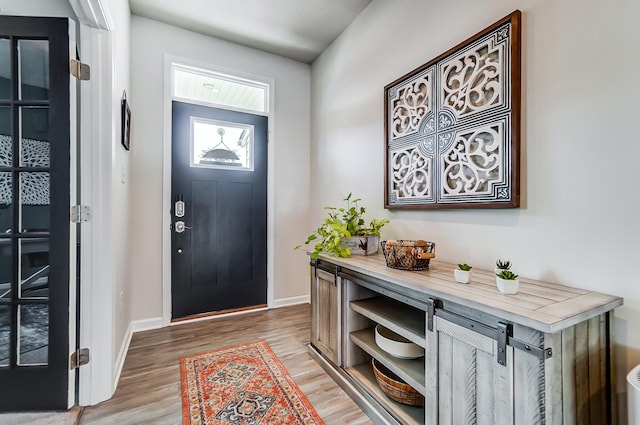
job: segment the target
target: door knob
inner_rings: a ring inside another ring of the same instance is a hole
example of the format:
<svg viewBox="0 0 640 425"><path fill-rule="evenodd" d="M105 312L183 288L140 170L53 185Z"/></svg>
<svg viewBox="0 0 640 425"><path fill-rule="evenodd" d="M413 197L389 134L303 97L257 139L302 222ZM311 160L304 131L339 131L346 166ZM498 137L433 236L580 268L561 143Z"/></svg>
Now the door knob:
<svg viewBox="0 0 640 425"><path fill-rule="evenodd" d="M192 229L192 227L186 226L184 222L180 220L175 222L175 231L178 233L182 233L187 229Z"/></svg>

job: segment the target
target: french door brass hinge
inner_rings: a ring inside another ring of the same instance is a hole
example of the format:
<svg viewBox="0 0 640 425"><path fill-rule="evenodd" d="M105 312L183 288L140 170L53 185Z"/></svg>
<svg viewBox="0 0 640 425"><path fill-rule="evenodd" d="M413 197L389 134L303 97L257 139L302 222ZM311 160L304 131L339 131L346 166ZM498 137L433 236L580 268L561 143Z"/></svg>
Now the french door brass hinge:
<svg viewBox="0 0 640 425"><path fill-rule="evenodd" d="M84 365L88 364L90 360L90 352L89 348L81 348L72 353L70 357L70 365L69 363L70 371Z"/></svg>
<svg viewBox="0 0 640 425"><path fill-rule="evenodd" d="M73 76L77 79L82 81L86 81L90 80L90 65L84 64L77 60L71 58L70 63L70 71Z"/></svg>

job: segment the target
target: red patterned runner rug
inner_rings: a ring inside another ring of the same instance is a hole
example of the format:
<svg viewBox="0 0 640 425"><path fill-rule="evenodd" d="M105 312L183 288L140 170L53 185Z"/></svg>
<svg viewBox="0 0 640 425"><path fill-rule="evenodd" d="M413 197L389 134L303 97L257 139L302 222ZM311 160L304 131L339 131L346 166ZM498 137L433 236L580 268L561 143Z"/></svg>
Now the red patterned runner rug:
<svg viewBox="0 0 640 425"><path fill-rule="evenodd" d="M183 418L183 425L274 425L311 424L324 425L322 420L295 383L264 339L250 343L238 345L180 359L182 392Z"/></svg>

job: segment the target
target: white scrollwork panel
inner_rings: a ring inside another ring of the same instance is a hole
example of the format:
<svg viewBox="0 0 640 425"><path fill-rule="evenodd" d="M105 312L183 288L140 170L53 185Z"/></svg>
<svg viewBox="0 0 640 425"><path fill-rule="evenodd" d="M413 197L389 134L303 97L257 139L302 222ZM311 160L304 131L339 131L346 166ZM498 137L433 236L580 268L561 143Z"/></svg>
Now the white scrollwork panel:
<svg viewBox="0 0 640 425"><path fill-rule="evenodd" d="M395 95L390 100L392 125L391 123L392 138L396 138L417 132L422 119L432 110L432 104L433 92L432 88L433 70L430 70L417 79L407 84L400 86L395 89Z"/></svg>
<svg viewBox="0 0 640 425"><path fill-rule="evenodd" d="M503 83L505 78L504 63L504 43L494 46L494 42L491 37L483 43L462 53L443 64L441 68L441 91L442 106L451 108L459 118L501 105L503 101Z"/></svg>
<svg viewBox="0 0 640 425"><path fill-rule="evenodd" d="M499 123L489 126L485 126L468 131L459 132L451 145L443 154L441 158L442 175L441 188L441 194L443 198L462 195L490 195L493 191L494 185L504 183L504 148L503 144L504 134L503 124Z"/></svg>
<svg viewBox="0 0 640 425"><path fill-rule="evenodd" d="M391 156L390 172L391 186L392 191L396 193L398 199L403 198L421 198L430 197L432 193L431 181L432 165L432 158L423 155L418 147L414 147L393 152Z"/></svg>

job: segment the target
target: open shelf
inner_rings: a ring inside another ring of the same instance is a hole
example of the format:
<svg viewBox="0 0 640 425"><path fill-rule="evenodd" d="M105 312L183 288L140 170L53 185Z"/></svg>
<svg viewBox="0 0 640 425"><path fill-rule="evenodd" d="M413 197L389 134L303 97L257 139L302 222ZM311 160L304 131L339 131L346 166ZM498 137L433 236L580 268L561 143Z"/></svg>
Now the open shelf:
<svg viewBox="0 0 640 425"><path fill-rule="evenodd" d="M351 309L378 323L424 348L426 348L426 339L425 335L426 319L426 313L423 311L386 297L376 297L349 302L349 305Z"/></svg>
<svg viewBox="0 0 640 425"><path fill-rule="evenodd" d="M375 335L373 327L362 330L351 332L349 336L351 341L371 356L380 362L399 377L414 388L423 395L426 395L425 380L425 361L424 357L416 359L400 359L393 356L380 349L375 342Z"/></svg>
<svg viewBox="0 0 640 425"><path fill-rule="evenodd" d="M417 407L405 405L397 402L389 398L382 390L377 383L372 367L371 362L349 367L344 370L348 373L362 385L366 391L374 397L385 409L393 414L401 423L409 425L420 425L425 423L425 411L424 407Z"/></svg>

